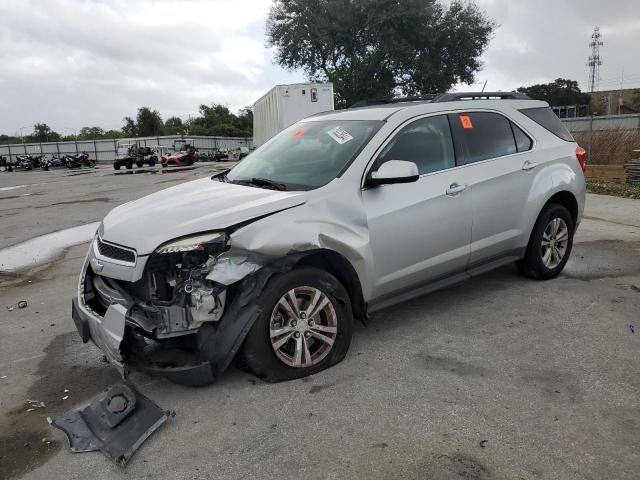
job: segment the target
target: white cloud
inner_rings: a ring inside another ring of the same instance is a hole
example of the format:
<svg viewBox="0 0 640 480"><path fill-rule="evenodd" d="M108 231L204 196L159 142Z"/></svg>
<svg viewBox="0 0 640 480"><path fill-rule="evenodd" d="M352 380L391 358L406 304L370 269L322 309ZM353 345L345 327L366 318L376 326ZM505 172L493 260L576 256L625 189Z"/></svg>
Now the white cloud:
<svg viewBox="0 0 640 480"><path fill-rule="evenodd" d="M44 121L60 132L66 127L98 126L120 129L124 115L135 115L137 108L144 105L159 110L164 116L196 114L199 104L224 103L234 110L250 104L275 84L304 80L301 73L291 74L273 64L273 53L265 48L264 27L271 0L0 0L0 133L14 133L22 126ZM586 61L591 30L594 24L601 25L604 42L601 87L618 88L623 66L625 71L625 87L640 87L640 68L636 62L640 33L636 0L539 0L535 2L506 0L476 0L500 25L483 59L484 67L474 88L480 88L486 79L488 90L509 90L520 86L566 77L578 80L584 86L587 76Z"/></svg>
<svg viewBox="0 0 640 480"><path fill-rule="evenodd" d="M134 2L123 0L22 0L14 2L0 2L0 15L4 25L0 30L0 132L12 133L21 126L41 122L49 123L54 129L98 125L108 128L120 128L124 115L134 115L138 107L144 105L159 110L165 118L174 115L185 117L196 113L200 103L224 103L234 110L250 104L274 84L302 80L302 75L288 73L272 64L272 52L264 47L264 25L270 4L270 0L163 0Z"/></svg>

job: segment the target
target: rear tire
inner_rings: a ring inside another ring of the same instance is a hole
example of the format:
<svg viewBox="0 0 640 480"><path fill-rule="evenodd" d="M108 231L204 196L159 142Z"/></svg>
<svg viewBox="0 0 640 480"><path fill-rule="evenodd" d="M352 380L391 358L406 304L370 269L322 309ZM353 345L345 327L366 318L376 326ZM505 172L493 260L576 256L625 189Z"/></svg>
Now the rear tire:
<svg viewBox="0 0 640 480"><path fill-rule="evenodd" d="M330 274L317 268L303 267L273 277L256 302L262 310L247 336L242 349L241 360L257 377L269 382L276 382L304 377L316 373L332 366L344 359L351 343L353 318L350 300L345 288ZM299 311L296 316L289 297L289 293L294 294ZM315 308L309 308L316 298Z"/></svg>
<svg viewBox="0 0 640 480"><path fill-rule="evenodd" d="M570 256L572 248L575 228L573 219L569 211L562 205L550 203L544 207L537 220L530 238L524 258L516 262L517 269L525 276L538 280L545 280L557 277L563 269Z"/></svg>

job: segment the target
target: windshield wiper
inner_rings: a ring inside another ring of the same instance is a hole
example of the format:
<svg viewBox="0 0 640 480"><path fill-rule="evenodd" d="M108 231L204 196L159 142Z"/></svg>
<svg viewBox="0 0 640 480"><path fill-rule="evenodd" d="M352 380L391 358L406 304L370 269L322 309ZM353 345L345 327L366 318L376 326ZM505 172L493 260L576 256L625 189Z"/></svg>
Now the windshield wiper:
<svg viewBox="0 0 640 480"><path fill-rule="evenodd" d="M269 179L263 178L255 177L250 180L246 180L247 183L253 184L257 186L269 187L278 190L282 191L287 190L287 186L285 184L273 181Z"/></svg>

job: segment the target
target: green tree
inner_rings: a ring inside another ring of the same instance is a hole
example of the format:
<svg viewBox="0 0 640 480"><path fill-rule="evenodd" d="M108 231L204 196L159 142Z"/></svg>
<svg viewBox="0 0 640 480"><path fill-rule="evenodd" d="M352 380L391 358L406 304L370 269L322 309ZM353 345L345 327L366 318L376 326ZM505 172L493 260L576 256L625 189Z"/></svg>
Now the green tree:
<svg viewBox="0 0 640 480"><path fill-rule="evenodd" d="M435 0L277 0L270 10L267 22L267 45L276 48L276 62L287 69L303 69L311 80L333 82L337 107L347 107L359 100L439 92L444 92L457 83L472 83L481 65L479 58L486 47L496 25L471 1L453 0L448 6Z"/></svg>
<svg viewBox="0 0 640 480"><path fill-rule="evenodd" d="M127 116L123 118L124 123L122 128L121 130L124 137L128 137L129 138L134 137L137 135L137 131L135 122L132 118Z"/></svg>
<svg viewBox="0 0 640 480"><path fill-rule="evenodd" d="M164 125L159 112L156 110L151 110L147 107L140 107L138 111L136 119L136 132L138 136L156 136L163 135Z"/></svg>
<svg viewBox="0 0 640 480"><path fill-rule="evenodd" d="M112 130L114 129L106 131L103 135L103 138L108 139L115 139L123 137L123 135L122 131L118 130Z"/></svg>
<svg viewBox="0 0 640 480"><path fill-rule="evenodd" d="M9 144L20 143L20 138L16 136L11 136L3 134L0 134L0 144L5 144L3 145Z"/></svg>
<svg viewBox="0 0 640 480"><path fill-rule="evenodd" d="M526 87L519 87L518 91L526 94L533 99L546 101L552 106L588 105L590 101L590 96L586 93L581 92L577 81L559 78L552 82L545 84L537 84Z"/></svg>
<svg viewBox="0 0 640 480"><path fill-rule="evenodd" d="M60 134L52 130L47 124L43 123L36 123L32 134L29 138L29 141L39 142L43 142L56 141L60 139Z"/></svg>
<svg viewBox="0 0 640 480"><path fill-rule="evenodd" d="M231 112L225 105L213 104L209 106L202 104L199 108L200 115L188 122L188 127L191 133L195 135L235 136L245 136L243 130L237 125L238 117Z"/></svg>
<svg viewBox="0 0 640 480"><path fill-rule="evenodd" d="M179 134L184 131L185 127L180 117L173 116L168 118L164 123L164 133L167 135L174 135Z"/></svg>
<svg viewBox="0 0 640 480"><path fill-rule="evenodd" d="M84 140L88 140L99 139L103 137L105 132L101 127L82 127L79 132L79 138Z"/></svg>
<svg viewBox="0 0 640 480"><path fill-rule="evenodd" d="M241 136L249 137L253 137L253 112L251 107L245 107L239 111L235 121L235 126L240 130L245 133Z"/></svg>

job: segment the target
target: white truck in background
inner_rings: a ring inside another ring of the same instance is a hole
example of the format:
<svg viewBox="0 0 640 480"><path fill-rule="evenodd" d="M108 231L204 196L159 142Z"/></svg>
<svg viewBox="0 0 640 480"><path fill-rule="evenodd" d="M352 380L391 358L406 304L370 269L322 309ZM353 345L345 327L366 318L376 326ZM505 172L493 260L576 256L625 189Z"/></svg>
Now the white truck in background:
<svg viewBox="0 0 640 480"><path fill-rule="evenodd" d="M334 96L332 83L301 83L288 85L277 85L255 102L253 106L254 136L253 144L259 147L279 132L300 120L318 113L334 110Z"/></svg>

